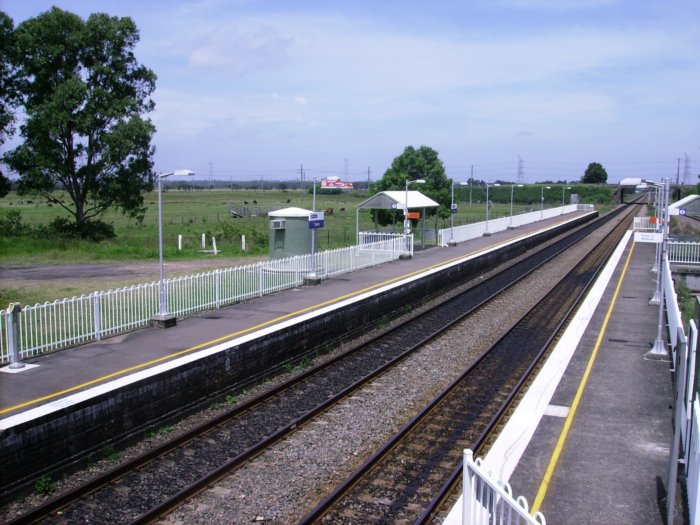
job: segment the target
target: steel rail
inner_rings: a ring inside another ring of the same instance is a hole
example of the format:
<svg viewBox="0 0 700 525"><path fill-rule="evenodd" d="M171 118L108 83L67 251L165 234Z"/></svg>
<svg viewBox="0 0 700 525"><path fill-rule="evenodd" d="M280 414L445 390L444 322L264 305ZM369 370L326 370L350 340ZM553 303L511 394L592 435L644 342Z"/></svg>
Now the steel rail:
<svg viewBox="0 0 700 525"><path fill-rule="evenodd" d="M231 419L274 397L282 394L291 387L300 383L324 370L335 366L344 359L362 349L377 343L377 337L301 374L288 382L273 389L198 426L190 432L173 438L133 460L118 466L103 474L92 479L70 492L63 494L9 522L13 525L35 522L70 504L77 499L117 480L174 449L180 447L212 429L221 426ZM258 443L200 479L191 486L184 489L164 503L154 508L159 510L142 514L133 523L143 523L172 508L178 496L187 497L199 491L214 480L218 479L256 455L276 441L287 435L301 424L329 407L341 397L348 394L409 355L417 348L439 335L435 333L426 337L421 341L361 380L346 388L338 395L312 410L302 417L291 420L268 438ZM400 324L379 335L385 337L399 332L402 328ZM482 286L498 277L495 276L476 286ZM452 325L469 313L467 312L450 323ZM569 247L570 243L564 248L558 249L557 254ZM499 292L506 287L489 296L489 300ZM477 307L482 305L487 301L482 301Z"/></svg>
<svg viewBox="0 0 700 525"><path fill-rule="evenodd" d="M437 407L469 376L490 356L492 350L510 336L506 333L458 378L449 385L425 407L392 438L367 460L340 485L311 511L298 522L302 525L319 522L374 468L392 451L396 450L399 445L420 424L429 416L433 414ZM588 284L581 291L561 318L554 331L550 334L545 343L537 353L536 357L528 366L525 373L520 378L515 387L508 395L505 401L499 408L477 440L477 444L481 445L509 407L527 378L534 368L572 312L581 298L587 292ZM430 508L422 513L417 523L426 523L434 511ZM516 325L524 322L543 303L539 304L520 318ZM565 276L559 283L564 282L566 278L572 275L584 264L584 260ZM457 475L454 471L450 477L450 481ZM431 501L431 506L439 498L437 497ZM610 250L603 258L609 257ZM594 279L598 270L589 280Z"/></svg>

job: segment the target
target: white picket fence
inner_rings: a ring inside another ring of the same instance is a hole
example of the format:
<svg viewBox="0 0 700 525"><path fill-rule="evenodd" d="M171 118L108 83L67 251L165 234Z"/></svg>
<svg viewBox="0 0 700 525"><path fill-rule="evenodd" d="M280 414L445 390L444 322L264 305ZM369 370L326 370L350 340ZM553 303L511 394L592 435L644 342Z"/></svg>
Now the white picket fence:
<svg viewBox="0 0 700 525"><path fill-rule="evenodd" d="M530 514L528 504L525 498L521 496L515 498L509 483L500 483L493 479L483 466L481 459L474 459L472 450L466 449L463 454L462 525L484 525L488 524L499 525L521 524L534 525L546 525L545 516L540 512Z"/></svg>
<svg viewBox="0 0 700 525"><path fill-rule="evenodd" d="M448 228L440 229L438 233L438 244L442 246L446 246L452 241L459 243L494 233L507 230L509 228L515 228L542 220L559 216L566 213L571 213L577 211L593 211L595 206L588 204L574 204L561 207L551 208L494 219L487 221Z"/></svg>
<svg viewBox="0 0 700 525"><path fill-rule="evenodd" d="M700 406L698 402L696 371L696 358L698 338L698 331L695 319L688 323L688 335L684 326L668 258L664 257L662 264L663 278L663 295L666 315L667 337L667 346L671 357L675 377L674 386L674 404L673 431L674 435L671 449L667 487L667 501L675 501L676 482L680 465L685 464L686 486L686 493L691 524L700 522L700 445L699 434ZM668 506L666 514L666 523L674 525L674 506Z"/></svg>
<svg viewBox="0 0 700 525"><path fill-rule="evenodd" d="M359 233L360 244L350 247L218 270L165 280L168 311L180 317L206 310L214 309L302 285L306 276L313 272L317 278L325 279L398 259L401 254L413 252L413 236L391 234ZM0 364L9 363L11 344L15 340L20 359L84 343L147 326L159 307L159 281L106 291L98 291L88 294L24 307L14 316L7 310L0 311Z"/></svg>

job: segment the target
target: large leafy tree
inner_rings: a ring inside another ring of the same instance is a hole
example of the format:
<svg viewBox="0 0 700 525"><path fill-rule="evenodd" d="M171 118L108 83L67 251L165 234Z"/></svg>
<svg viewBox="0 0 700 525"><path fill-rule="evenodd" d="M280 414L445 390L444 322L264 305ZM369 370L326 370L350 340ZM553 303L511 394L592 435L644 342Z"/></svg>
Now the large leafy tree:
<svg viewBox="0 0 700 525"><path fill-rule="evenodd" d="M428 210L428 214L445 218L449 216L449 209L451 202L450 186L452 182L446 175L443 163L435 150L427 146L421 146L417 149L412 146L407 146L401 155L395 157L390 168L385 173L382 178L373 185L373 193L390 190L405 190L406 181L421 179L426 180L425 184L413 186L409 189L419 190L440 204L438 210ZM390 213L380 213L379 217L380 223L387 224L391 221Z"/></svg>
<svg viewBox="0 0 700 525"><path fill-rule="evenodd" d="M605 169L601 164L596 162L591 162L588 166L581 180L582 183L606 183L608 175Z"/></svg>
<svg viewBox="0 0 700 525"><path fill-rule="evenodd" d="M56 202L73 216L78 227L114 206L133 217L142 218L144 212L142 192L153 188L152 156L154 152L151 139L155 129L152 122L141 115L153 110L154 104L150 97L155 88L156 74L137 62L132 50L140 37L137 28L130 18L111 17L105 14L93 14L85 22L77 15L55 8L17 26L14 35L13 56L18 75L18 87L27 117L20 128L24 143L4 156L5 162L20 175L18 192L26 194L39 194L51 200L51 192L58 186L66 190L72 202Z"/></svg>
<svg viewBox="0 0 700 525"><path fill-rule="evenodd" d="M15 118L14 117L14 107L17 101L17 94L14 83L13 76L13 69L9 58L11 50L13 46L13 20L5 13L0 10L0 147L4 144L7 138L13 134ZM0 172L0 197L6 196L10 189L10 180Z"/></svg>

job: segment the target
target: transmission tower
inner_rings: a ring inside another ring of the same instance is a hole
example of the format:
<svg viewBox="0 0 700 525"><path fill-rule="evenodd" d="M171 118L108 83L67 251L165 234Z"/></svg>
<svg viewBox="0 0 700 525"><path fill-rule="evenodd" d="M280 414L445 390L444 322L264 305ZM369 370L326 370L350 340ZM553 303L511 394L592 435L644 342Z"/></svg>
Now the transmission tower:
<svg viewBox="0 0 700 525"><path fill-rule="evenodd" d="M682 179L682 187L688 184L690 179L691 163L691 159L686 152L684 155L684 167Z"/></svg>

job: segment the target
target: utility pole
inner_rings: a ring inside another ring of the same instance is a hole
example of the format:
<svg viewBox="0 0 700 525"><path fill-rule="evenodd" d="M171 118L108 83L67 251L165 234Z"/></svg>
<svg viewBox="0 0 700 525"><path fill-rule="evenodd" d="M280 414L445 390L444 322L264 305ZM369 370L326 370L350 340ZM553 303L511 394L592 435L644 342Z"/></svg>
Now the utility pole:
<svg viewBox="0 0 700 525"><path fill-rule="evenodd" d="M369 166L367 169L367 190L369 194L370 186L370 177L371 171Z"/></svg>
<svg viewBox="0 0 700 525"><path fill-rule="evenodd" d="M301 200L303 203L304 193L304 173L303 164L301 164L300 167L300 182Z"/></svg>
<svg viewBox="0 0 700 525"><path fill-rule="evenodd" d="M470 171L469 186L470 191L469 194L469 205L471 208L472 204L472 197L473 177L473 165L472 163Z"/></svg>
<svg viewBox="0 0 700 525"><path fill-rule="evenodd" d="M522 159L520 155L518 155L518 160L517 179L517 183L519 184L523 184L524 176L523 160Z"/></svg>
<svg viewBox="0 0 700 525"><path fill-rule="evenodd" d="M213 164L210 160L209 165L209 189L211 192L212 188L213 168Z"/></svg>

